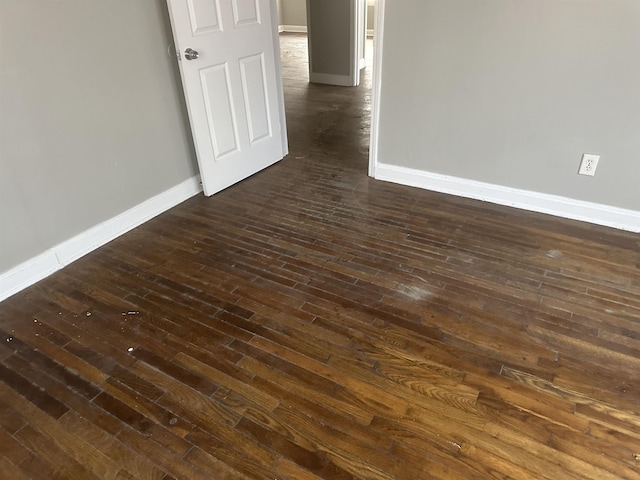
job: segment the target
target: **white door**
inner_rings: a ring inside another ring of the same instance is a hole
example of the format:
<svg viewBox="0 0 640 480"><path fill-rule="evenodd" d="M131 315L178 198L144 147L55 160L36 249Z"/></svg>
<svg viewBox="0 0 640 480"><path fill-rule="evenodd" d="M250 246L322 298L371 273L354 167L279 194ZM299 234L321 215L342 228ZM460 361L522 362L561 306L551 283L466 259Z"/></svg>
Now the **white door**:
<svg viewBox="0 0 640 480"><path fill-rule="evenodd" d="M261 170L283 158L287 151L286 131L277 28L277 16L275 0L167 0L176 47L180 57L180 71L205 195L211 195Z"/></svg>

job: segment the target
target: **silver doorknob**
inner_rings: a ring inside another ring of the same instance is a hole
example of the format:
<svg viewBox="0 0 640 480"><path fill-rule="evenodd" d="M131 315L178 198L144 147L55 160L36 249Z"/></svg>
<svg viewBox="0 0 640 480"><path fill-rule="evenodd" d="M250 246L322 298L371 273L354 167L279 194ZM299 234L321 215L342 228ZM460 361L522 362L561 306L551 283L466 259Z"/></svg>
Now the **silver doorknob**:
<svg viewBox="0 0 640 480"><path fill-rule="evenodd" d="M187 48L185 51L185 58L188 60L194 60L199 58L199 52L190 48Z"/></svg>

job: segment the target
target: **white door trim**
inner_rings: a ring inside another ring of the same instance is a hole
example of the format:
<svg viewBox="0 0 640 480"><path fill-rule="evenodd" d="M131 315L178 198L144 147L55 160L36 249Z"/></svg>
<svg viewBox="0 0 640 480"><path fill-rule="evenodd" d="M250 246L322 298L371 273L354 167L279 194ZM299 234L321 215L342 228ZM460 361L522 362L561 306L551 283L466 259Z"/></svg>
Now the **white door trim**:
<svg viewBox="0 0 640 480"><path fill-rule="evenodd" d="M281 137L283 157L287 156L289 152L288 147L288 137L286 125L286 118L284 98L284 92L282 76L281 54L278 21L278 17L277 2L274 0L270 0L271 9L271 13L273 29L272 38L273 38L276 66L277 76L276 83L278 93L279 117L281 124Z"/></svg>
<svg viewBox="0 0 640 480"><path fill-rule="evenodd" d="M380 110L382 79L382 69L384 25L385 0L377 0L374 12L373 64L372 81L372 107L370 133L369 165L368 172L369 176L376 178L376 166L378 163L378 149L379 127Z"/></svg>

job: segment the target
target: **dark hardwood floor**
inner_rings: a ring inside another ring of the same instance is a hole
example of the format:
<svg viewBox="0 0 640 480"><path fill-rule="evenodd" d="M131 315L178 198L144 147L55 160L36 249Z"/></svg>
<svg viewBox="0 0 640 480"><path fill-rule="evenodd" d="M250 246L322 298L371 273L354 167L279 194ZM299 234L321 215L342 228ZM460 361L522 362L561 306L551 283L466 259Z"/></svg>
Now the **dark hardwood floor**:
<svg viewBox="0 0 640 480"><path fill-rule="evenodd" d="M353 89L306 84L305 37L286 34L283 38L284 75L291 153L283 162L209 199L200 194L0 304L0 478L5 479L486 479L640 479L640 235L381 182L367 178L370 91L365 87Z"/></svg>

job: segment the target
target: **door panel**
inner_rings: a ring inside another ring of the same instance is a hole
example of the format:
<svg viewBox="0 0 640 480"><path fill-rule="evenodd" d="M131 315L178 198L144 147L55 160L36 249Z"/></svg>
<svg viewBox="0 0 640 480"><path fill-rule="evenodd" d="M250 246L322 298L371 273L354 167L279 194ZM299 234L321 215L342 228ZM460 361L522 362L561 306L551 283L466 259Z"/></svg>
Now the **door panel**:
<svg viewBox="0 0 640 480"><path fill-rule="evenodd" d="M218 159L227 154L237 151L238 141L236 116L232 96L229 85L229 77L226 63L201 70L200 73L208 124L208 128L212 136L214 151L214 159Z"/></svg>
<svg viewBox="0 0 640 480"><path fill-rule="evenodd" d="M210 195L235 183L280 160L286 153L286 137L277 27L273 20L276 10L272 0L167 0L177 51L181 53L180 70L205 194ZM191 48L199 54L190 60L184 52Z"/></svg>
<svg viewBox="0 0 640 480"><path fill-rule="evenodd" d="M259 23L259 18L258 14L259 10L257 0L232 0L233 2L234 17L236 26L241 26Z"/></svg>
<svg viewBox="0 0 640 480"><path fill-rule="evenodd" d="M267 101L268 90L264 73L264 66L263 55L261 54L240 60L241 72L245 104L247 108L247 116L249 129L250 141L252 144L261 139L271 135L269 108Z"/></svg>
<svg viewBox="0 0 640 480"><path fill-rule="evenodd" d="M206 1L205 2L198 0L188 0L187 5L188 6L193 36L209 32L220 31L219 22L219 5L218 0Z"/></svg>

